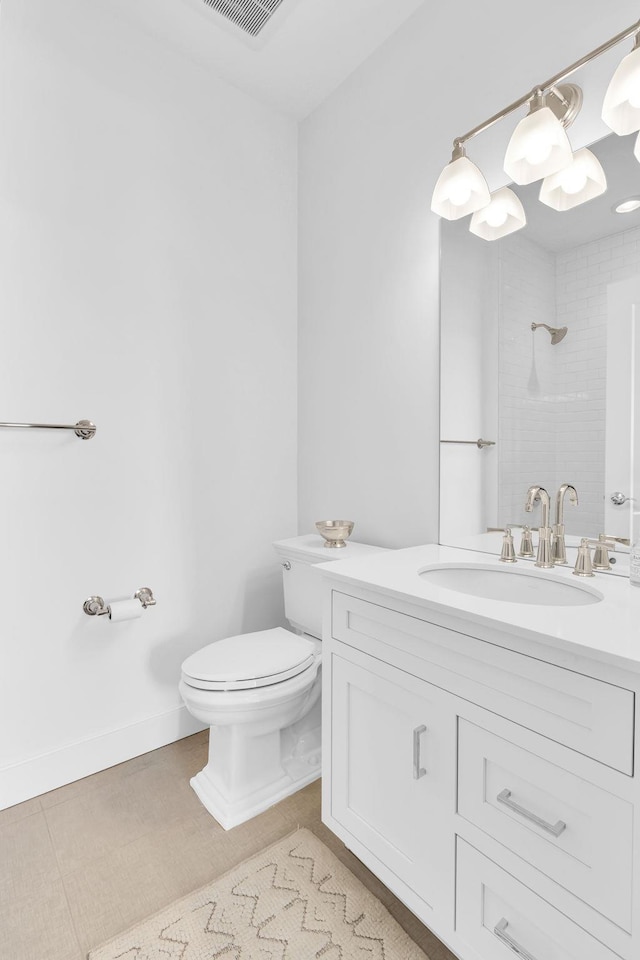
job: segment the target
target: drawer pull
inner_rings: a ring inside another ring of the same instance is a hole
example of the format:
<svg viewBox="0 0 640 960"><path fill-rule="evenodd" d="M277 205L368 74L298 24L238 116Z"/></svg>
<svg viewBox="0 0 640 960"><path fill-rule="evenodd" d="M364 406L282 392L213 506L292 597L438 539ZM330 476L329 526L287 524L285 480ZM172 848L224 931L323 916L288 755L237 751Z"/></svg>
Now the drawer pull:
<svg viewBox="0 0 640 960"><path fill-rule="evenodd" d="M494 928L494 935L519 957L523 960L537 960L532 954L514 940L506 931L509 922L503 917Z"/></svg>
<svg viewBox="0 0 640 960"><path fill-rule="evenodd" d="M559 819L555 824L551 824L534 814L510 799L511 795L511 790L505 789L500 792L496 798L498 802L503 804L513 811L519 814L523 817L554 836L559 837L566 828L567 824Z"/></svg>
<svg viewBox="0 0 640 960"><path fill-rule="evenodd" d="M421 735L426 732L427 728L425 725L420 725L413 730L413 778L417 780L426 775L427 770L421 767Z"/></svg>

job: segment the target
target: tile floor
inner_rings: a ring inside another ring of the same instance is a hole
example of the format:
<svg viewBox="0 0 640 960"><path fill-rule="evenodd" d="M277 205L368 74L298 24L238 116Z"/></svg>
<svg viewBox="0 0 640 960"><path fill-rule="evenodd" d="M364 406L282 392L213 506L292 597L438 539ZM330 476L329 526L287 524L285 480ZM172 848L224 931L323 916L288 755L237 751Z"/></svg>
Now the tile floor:
<svg viewBox="0 0 640 960"><path fill-rule="evenodd" d="M7 960L84 960L88 951L150 914L209 881L301 825L311 829L373 891L432 960L456 960L453 956L342 844L320 821L320 789L318 781L249 822L226 833L206 812L189 786L189 778L206 763L208 730L0 812L0 957Z"/></svg>

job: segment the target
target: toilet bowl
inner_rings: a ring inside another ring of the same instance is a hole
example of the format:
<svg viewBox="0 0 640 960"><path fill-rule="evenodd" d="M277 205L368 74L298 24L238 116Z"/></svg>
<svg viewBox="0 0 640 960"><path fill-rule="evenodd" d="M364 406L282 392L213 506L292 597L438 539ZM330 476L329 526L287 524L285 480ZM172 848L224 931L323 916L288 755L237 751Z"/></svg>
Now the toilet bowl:
<svg viewBox="0 0 640 960"><path fill-rule="evenodd" d="M328 555L321 537L311 535L274 543L283 567L285 614L296 632L280 627L224 638L195 652L183 662L179 691L189 712L210 727L208 764L190 782L207 811L227 830L245 821L319 777L321 769L321 641L321 578L313 565L334 560L334 555ZM383 549L350 542L341 552L340 558L360 556Z"/></svg>

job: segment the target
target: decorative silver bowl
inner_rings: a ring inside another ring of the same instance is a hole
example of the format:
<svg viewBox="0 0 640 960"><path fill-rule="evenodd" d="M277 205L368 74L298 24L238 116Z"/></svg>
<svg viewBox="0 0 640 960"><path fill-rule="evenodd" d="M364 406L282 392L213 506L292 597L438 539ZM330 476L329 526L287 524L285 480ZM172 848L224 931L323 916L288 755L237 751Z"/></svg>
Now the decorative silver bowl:
<svg viewBox="0 0 640 960"><path fill-rule="evenodd" d="M354 521L334 520L316 521L316 527L318 531L326 541L325 547L334 548L341 548L346 546L345 540L351 535L354 525Z"/></svg>

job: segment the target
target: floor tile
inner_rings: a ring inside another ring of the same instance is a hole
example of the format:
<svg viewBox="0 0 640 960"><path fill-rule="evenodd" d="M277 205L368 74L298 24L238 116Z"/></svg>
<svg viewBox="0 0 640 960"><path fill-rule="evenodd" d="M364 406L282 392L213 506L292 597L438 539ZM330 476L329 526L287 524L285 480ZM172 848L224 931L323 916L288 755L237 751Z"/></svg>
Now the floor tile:
<svg viewBox="0 0 640 960"><path fill-rule="evenodd" d="M142 768L101 789L93 789L44 810L61 871L64 875L145 835L163 828L175 820L184 819L200 811L200 805L186 778L169 772L163 763L158 762Z"/></svg>
<svg viewBox="0 0 640 960"><path fill-rule="evenodd" d="M40 798L37 797L7 808L0 810L0 828L4 825L21 820L28 816L41 811L42 807Z"/></svg>
<svg viewBox="0 0 640 960"><path fill-rule="evenodd" d="M0 956L9 960L83 960L83 955L75 933L62 883L59 879L53 883L34 886L30 894L17 899L0 897Z"/></svg>
<svg viewBox="0 0 640 960"><path fill-rule="evenodd" d="M29 895L32 888L47 883L52 883L60 878L60 873L49 834L45 817L41 811L22 819L0 826L0 901L10 900Z"/></svg>
<svg viewBox="0 0 640 960"><path fill-rule="evenodd" d="M217 838L205 841L194 819L176 822L169 828L149 834L65 876L64 882L71 911L82 948L87 951L128 928L140 920L208 882L228 869L227 865L232 856L233 844L223 830Z"/></svg>
<svg viewBox="0 0 640 960"><path fill-rule="evenodd" d="M0 813L0 957L15 960L83 960L89 950L220 875L302 825L312 829L382 902L432 960L456 959L321 822L319 780L248 822L226 832L206 811L189 785L189 780L207 761L208 730L197 734Z"/></svg>

